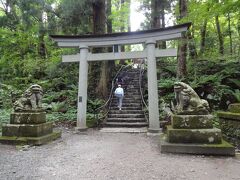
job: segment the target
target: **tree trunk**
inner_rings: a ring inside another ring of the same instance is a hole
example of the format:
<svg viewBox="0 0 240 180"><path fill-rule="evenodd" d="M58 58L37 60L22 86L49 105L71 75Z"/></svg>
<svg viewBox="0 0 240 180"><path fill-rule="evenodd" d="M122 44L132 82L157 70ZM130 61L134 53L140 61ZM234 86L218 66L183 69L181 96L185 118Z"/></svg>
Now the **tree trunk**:
<svg viewBox="0 0 240 180"><path fill-rule="evenodd" d="M107 17L107 33L112 33L112 18L111 20L110 16L112 13L111 9L112 5L111 0L107 0L107 11L106 9Z"/></svg>
<svg viewBox="0 0 240 180"><path fill-rule="evenodd" d="M227 16L228 22L228 28L230 43L230 53L232 56L233 51L232 40L231 27L231 22L230 15L228 12Z"/></svg>
<svg viewBox="0 0 240 180"><path fill-rule="evenodd" d="M165 2L166 4L165 0L151 0L151 28L165 28L165 11L164 13L165 7ZM164 41L160 42L159 41L158 47L161 49L166 49L166 42Z"/></svg>
<svg viewBox="0 0 240 180"><path fill-rule="evenodd" d="M205 19L204 22L203 26L202 26L200 34L201 36L200 50L200 54L203 54L205 50L206 35L207 23L207 19Z"/></svg>
<svg viewBox="0 0 240 180"><path fill-rule="evenodd" d="M105 12L105 0L99 0L93 3L93 33L96 34L104 34L105 32L105 19L106 21Z"/></svg>
<svg viewBox="0 0 240 180"><path fill-rule="evenodd" d="M221 31L219 20L219 17L217 16L216 15L215 19L217 31L219 42L219 53L223 55L224 53L224 46L223 37Z"/></svg>
<svg viewBox="0 0 240 180"><path fill-rule="evenodd" d="M45 29L43 21L41 17L39 17L39 36L38 53L41 58L46 58L46 48L44 39L45 33Z"/></svg>
<svg viewBox="0 0 240 180"><path fill-rule="evenodd" d="M179 57L178 55L177 72L177 76L180 80L181 79L185 77L186 77L187 73L186 63L187 49L187 45L186 34L184 34L182 38L182 42L180 44L178 52ZM181 19L187 15L187 4L186 0L179 0L179 4L180 18Z"/></svg>
<svg viewBox="0 0 240 180"><path fill-rule="evenodd" d="M93 30L94 34L104 34L105 32L106 13L105 8L105 0L97 0L99 1L95 1L92 5L93 9ZM96 93L97 91L98 96L106 97L108 93L108 75L107 77L108 69L108 64L106 61L102 61L104 62L101 62L100 73L100 78L98 83L97 84ZM91 67L90 68L93 73L94 71L94 67L99 67L98 64L99 63L91 63ZM103 52L103 49L94 49L98 52ZM95 78L95 80L97 76L96 74L92 74Z"/></svg>
<svg viewBox="0 0 240 180"><path fill-rule="evenodd" d="M161 27L160 20L160 2L157 0L151 0L151 28L159 28Z"/></svg>
<svg viewBox="0 0 240 180"><path fill-rule="evenodd" d="M165 2L166 4L165 0L162 0L160 3L160 17L161 21L160 25L161 23L161 28L165 28L165 11L164 13L165 9ZM166 41L162 41L161 46L162 49L166 49Z"/></svg>
<svg viewBox="0 0 240 180"><path fill-rule="evenodd" d="M107 0L107 12L106 10L107 16L107 33L112 33L112 18L111 20L110 16L112 13L111 9L112 5L111 0ZM112 74L113 71L111 70L115 68L115 62L114 60L112 61L107 61L108 63L109 68L108 69L108 74L110 74L112 78ZM113 48L109 47L111 48L108 48L108 52L112 52Z"/></svg>
<svg viewBox="0 0 240 180"><path fill-rule="evenodd" d="M192 32L190 31L187 32L188 46L189 50L189 54L191 58L191 59L196 60L197 58L197 53L196 46L195 46L193 34L194 34L193 31L194 31L192 27Z"/></svg>

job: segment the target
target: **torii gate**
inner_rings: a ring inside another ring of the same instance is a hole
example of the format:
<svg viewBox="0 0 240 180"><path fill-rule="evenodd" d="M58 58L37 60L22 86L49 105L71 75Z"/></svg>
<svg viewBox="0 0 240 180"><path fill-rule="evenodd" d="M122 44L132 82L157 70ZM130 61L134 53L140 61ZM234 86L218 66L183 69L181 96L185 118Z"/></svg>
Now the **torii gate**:
<svg viewBox="0 0 240 180"><path fill-rule="evenodd" d="M53 40L57 42L59 47L63 47L70 48L76 47L80 49L80 54L72 55L64 55L62 58L63 62L79 62L79 72L78 95L77 124L76 130L82 131L86 129L87 96L88 66L88 61L116 60L138 58L147 58L148 93L149 111L149 125L148 132L160 132L159 118L158 99L157 74L156 61L156 57L164 57L177 56L177 49L159 49L155 47L157 41L165 41L170 40L177 39L182 37L182 33L186 32L191 25L191 23L186 23L184 24L178 25L165 28L148 30L144 31L130 32L108 34L96 35L83 35L79 36L57 35L52 35L50 36ZM122 52L100 53L92 54L94 53L89 52L89 47L98 47L115 46L130 44L141 44L141 43L145 44L146 48L142 51L128 52Z"/></svg>

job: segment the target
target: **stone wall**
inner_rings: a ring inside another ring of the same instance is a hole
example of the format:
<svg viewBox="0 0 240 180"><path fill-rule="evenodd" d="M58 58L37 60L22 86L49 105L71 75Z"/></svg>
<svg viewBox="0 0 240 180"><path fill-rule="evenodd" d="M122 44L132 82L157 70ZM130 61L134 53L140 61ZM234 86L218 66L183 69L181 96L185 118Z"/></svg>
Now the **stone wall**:
<svg viewBox="0 0 240 180"><path fill-rule="evenodd" d="M220 124L224 138L231 142L232 143L239 148L240 148L240 103L238 104L231 104L229 107L229 112L219 112L217 113L220 123Z"/></svg>

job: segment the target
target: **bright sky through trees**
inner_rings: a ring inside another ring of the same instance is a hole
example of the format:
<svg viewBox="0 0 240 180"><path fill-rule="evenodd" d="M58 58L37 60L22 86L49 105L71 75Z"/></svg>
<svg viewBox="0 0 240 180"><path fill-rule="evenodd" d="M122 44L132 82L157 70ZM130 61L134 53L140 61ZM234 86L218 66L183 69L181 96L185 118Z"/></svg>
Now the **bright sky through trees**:
<svg viewBox="0 0 240 180"><path fill-rule="evenodd" d="M145 20L144 14L140 12L139 11L140 2L136 0L131 0L131 7L130 5L131 10L129 11L131 11L130 18L131 27L131 31L135 31L139 29L140 28L140 24Z"/></svg>

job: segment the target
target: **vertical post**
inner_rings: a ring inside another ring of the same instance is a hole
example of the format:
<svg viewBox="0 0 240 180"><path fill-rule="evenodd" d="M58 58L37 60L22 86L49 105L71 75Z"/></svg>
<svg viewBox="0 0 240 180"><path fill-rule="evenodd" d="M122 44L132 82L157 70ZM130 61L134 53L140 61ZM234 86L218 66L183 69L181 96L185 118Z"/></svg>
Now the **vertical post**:
<svg viewBox="0 0 240 180"><path fill-rule="evenodd" d="M148 84L148 90L149 116L149 127L148 131L153 133L157 133L160 132L159 114L158 103L158 98L157 73L156 62L155 51L155 47L156 41L152 40L148 40L146 43L147 55L147 60L148 68L147 66Z"/></svg>
<svg viewBox="0 0 240 180"><path fill-rule="evenodd" d="M87 84L88 78L88 64L87 60L88 52L88 47L86 46L80 46L80 58L79 69L79 73L78 92L78 100L77 119L77 127L74 129L78 131L83 131L87 129L86 122L87 104L87 88L88 82Z"/></svg>

